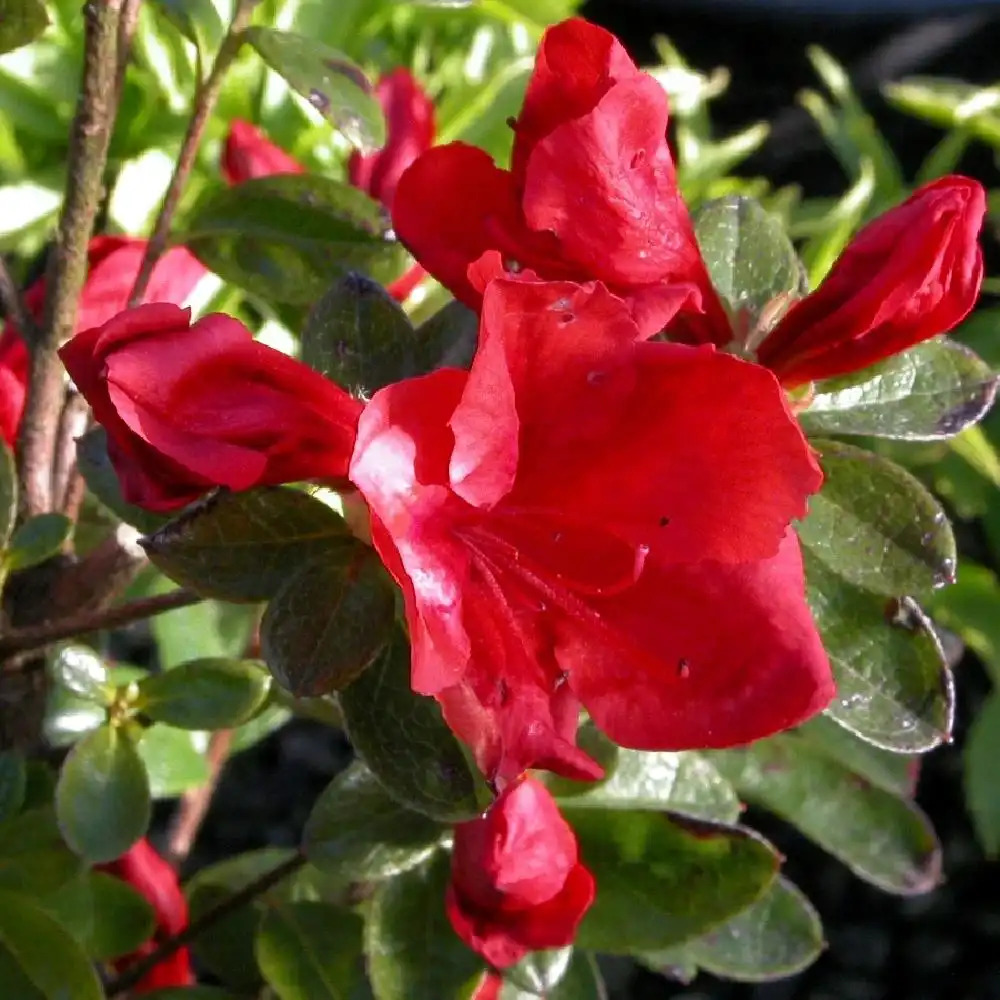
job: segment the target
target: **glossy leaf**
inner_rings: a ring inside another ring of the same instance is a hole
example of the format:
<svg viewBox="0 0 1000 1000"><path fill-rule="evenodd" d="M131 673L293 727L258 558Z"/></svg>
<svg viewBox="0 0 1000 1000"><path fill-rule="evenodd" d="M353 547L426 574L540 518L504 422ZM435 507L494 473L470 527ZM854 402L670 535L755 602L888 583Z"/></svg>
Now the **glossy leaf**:
<svg viewBox="0 0 1000 1000"><path fill-rule="evenodd" d="M27 784L27 771L25 759L18 750L2 750L0 754L0 823L13 817L18 813L24 804Z"/></svg>
<svg viewBox="0 0 1000 1000"><path fill-rule="evenodd" d="M979 841L988 855L995 858L1000 852L1000 782L998 782L997 763L1000 758L1000 695L994 692L983 704L971 725L967 738L964 757L964 784L967 803Z"/></svg>
<svg viewBox="0 0 1000 1000"><path fill-rule="evenodd" d="M418 367L418 373L426 373L442 367L469 368L477 345L479 320L475 312L456 300L451 300L419 326L416 332Z"/></svg>
<svg viewBox="0 0 1000 1000"><path fill-rule="evenodd" d="M105 862L119 857L147 831L151 812L149 780L143 763L131 738L117 727L103 726L84 736L71 750L62 767L56 790L56 809L60 828L68 845L81 856L92 862Z"/></svg>
<svg viewBox="0 0 1000 1000"><path fill-rule="evenodd" d="M39 0L0 0L0 53L5 53L21 47L31 42L45 30L50 22L44 6Z"/></svg>
<svg viewBox="0 0 1000 1000"><path fill-rule="evenodd" d="M367 548L357 544L349 564L321 556L303 564L272 598L260 626L261 655L277 681L296 697L312 697L343 689L369 666L389 639L395 611L395 594L383 570Z"/></svg>
<svg viewBox="0 0 1000 1000"><path fill-rule="evenodd" d="M780 859L772 847L747 830L652 812L576 810L563 803L564 814L577 833L582 861L593 874L600 890L579 929L577 942L581 947L618 954L671 947L700 935L735 915L760 897L774 879Z"/></svg>
<svg viewBox="0 0 1000 1000"><path fill-rule="evenodd" d="M398 626L392 630L390 642L367 670L340 693L339 702L352 744L387 792L402 805L442 821L451 822L472 818L481 811L477 802L474 776L456 739L445 723L435 699L414 693L410 685L410 648L405 632Z"/></svg>
<svg viewBox="0 0 1000 1000"><path fill-rule="evenodd" d="M546 1000L609 1000L607 992L594 957L580 950L576 950L569 953L567 966L558 981L554 983L543 993L523 989L510 979L512 970L507 970L506 979L500 991L499 1000L537 1000L540 996Z"/></svg>
<svg viewBox="0 0 1000 1000"><path fill-rule="evenodd" d="M211 0L154 0L154 5L173 26L198 49L203 59L207 58L218 48L225 31L219 14Z"/></svg>
<svg viewBox="0 0 1000 1000"><path fill-rule="evenodd" d="M306 558L325 555L333 561L354 542L342 517L324 503L298 490L281 487L265 487L239 493L219 492L185 511L141 542L151 561L169 577L205 596L228 601L261 601L272 597Z"/></svg>
<svg viewBox="0 0 1000 1000"><path fill-rule="evenodd" d="M229 753L234 754L250 748L285 724L292 716L292 711L279 704L273 703L268 705L250 720L234 730Z"/></svg>
<svg viewBox="0 0 1000 1000"><path fill-rule="evenodd" d="M0 440L0 550L5 549L8 541L14 529L18 507L18 492L17 473L13 453L4 441Z"/></svg>
<svg viewBox="0 0 1000 1000"><path fill-rule="evenodd" d="M103 1000L104 993L93 967L80 946L60 924L27 896L0 889L0 945L14 960L24 975L46 1000ZM10 995L5 984L5 997Z"/></svg>
<svg viewBox="0 0 1000 1000"><path fill-rule="evenodd" d="M209 778L209 769L203 753L194 745L197 739L203 744L204 740L196 734L164 725L152 725L144 730L137 743L137 749L147 771L150 787L150 794L153 799L177 797L192 788L205 784Z"/></svg>
<svg viewBox="0 0 1000 1000"><path fill-rule="evenodd" d="M221 278L269 301L308 306L322 294L334 279L353 271L363 272L384 283L398 276L403 251L388 239L388 222L381 207L361 191L332 179L303 174L271 176L249 180L233 187L215 190L195 207L190 218L188 231L179 239Z"/></svg>
<svg viewBox="0 0 1000 1000"><path fill-rule="evenodd" d="M288 903L278 902L269 908L258 930L255 941L256 958L264 978L280 1000L347 1000L361 975L360 959L362 948L363 920L351 911L322 902L301 901Z"/></svg>
<svg viewBox="0 0 1000 1000"><path fill-rule="evenodd" d="M302 333L301 356L303 361L353 393L363 392L368 398L377 389L416 373L415 332L405 312L380 284L360 274L349 273L336 281L318 300L311 310Z"/></svg>
<svg viewBox="0 0 1000 1000"><path fill-rule="evenodd" d="M78 875L82 866L80 859L68 849L63 841L51 806L40 806L25 811L0 824L0 888L24 892L33 896L55 891Z"/></svg>
<svg viewBox="0 0 1000 1000"><path fill-rule="evenodd" d="M44 513L31 518L25 522L15 531L8 544L5 559L8 570L13 571L22 570L38 564L57 554L73 531L73 523L65 515L54 513Z"/></svg>
<svg viewBox="0 0 1000 1000"><path fill-rule="evenodd" d="M49 663L50 674L54 682L75 696L101 705L109 703L112 693L112 687L108 678L108 672L103 659L90 647L80 644L67 644L58 649L52 656Z"/></svg>
<svg viewBox="0 0 1000 1000"><path fill-rule="evenodd" d="M859 448L825 439L811 442L820 452L825 478L821 492L811 498L808 517L799 524L799 536L805 547L834 573L850 583L886 596L926 593L954 579L956 560L955 542L951 527L940 505L911 474L883 458Z"/></svg>
<svg viewBox="0 0 1000 1000"><path fill-rule="evenodd" d="M536 996L547 997L567 973L574 953L572 945L563 948L542 950L530 952L516 964L504 969L505 986L514 987L516 992Z"/></svg>
<svg viewBox="0 0 1000 1000"><path fill-rule="evenodd" d="M962 639L983 661L995 686L1000 686L1000 616L996 613L1000 604L1000 583L992 571L963 558L959 568L957 582L935 594L929 604L929 610L936 622L958 633Z"/></svg>
<svg viewBox="0 0 1000 1000"><path fill-rule="evenodd" d="M903 440L939 440L952 437L982 418L994 401L998 377L973 351L958 342L940 338L913 347L859 373L820 383L809 407L799 417L806 432L818 434L864 435Z"/></svg>
<svg viewBox="0 0 1000 1000"><path fill-rule="evenodd" d="M927 892L939 883L941 874L941 852L932 827L923 813L913 804L869 782L792 733L756 743L750 748L712 753L712 758L743 796L784 818L866 881L889 892L905 895Z"/></svg>
<svg viewBox="0 0 1000 1000"><path fill-rule="evenodd" d="M373 94L373 88L361 69L343 54L315 39L291 33L255 26L245 32L246 41L254 47L263 59L354 145L363 151L370 152L382 147L385 141L385 123L381 106Z"/></svg>
<svg viewBox="0 0 1000 1000"><path fill-rule="evenodd" d="M260 662L249 660L202 659L188 662L161 674L149 676L139 683L139 707L144 714L159 722L182 729L203 730L230 728L245 722L262 706L267 697L271 679Z"/></svg>
<svg viewBox="0 0 1000 1000"><path fill-rule="evenodd" d="M438 852L422 864L379 884L372 901L366 924L365 947L368 969L376 1000L432 1000L468 996L480 975L483 963L456 936L448 920L443 902L449 878L450 859L446 853Z"/></svg>
<svg viewBox="0 0 1000 1000"><path fill-rule="evenodd" d="M429 818L405 808L392 799L368 769L357 763L336 777L319 797L307 822L303 837L303 848L310 862L322 871L349 872L354 879L383 879L416 866L433 851L443 831L441 826Z"/></svg>
<svg viewBox="0 0 1000 1000"><path fill-rule="evenodd" d="M150 624L155 639L160 667L167 670L190 660L215 657L238 658L244 655L253 636L260 617L260 609L257 605L227 603L213 600L207 600L200 603L177 609L155 616ZM155 593L173 589L171 585L155 588Z"/></svg>
<svg viewBox="0 0 1000 1000"><path fill-rule="evenodd" d="M838 690L826 713L850 731L879 747L905 753L928 751L950 737L954 714L954 683L933 628L912 598L889 599L854 586L838 577L811 549L804 552L807 582L807 598L831 662Z"/></svg>

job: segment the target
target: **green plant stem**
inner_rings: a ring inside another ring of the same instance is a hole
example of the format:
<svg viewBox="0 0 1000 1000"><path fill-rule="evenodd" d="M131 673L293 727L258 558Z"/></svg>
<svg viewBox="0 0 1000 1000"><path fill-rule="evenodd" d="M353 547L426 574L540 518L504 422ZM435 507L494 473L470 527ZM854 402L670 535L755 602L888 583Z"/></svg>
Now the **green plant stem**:
<svg viewBox="0 0 1000 1000"><path fill-rule="evenodd" d="M83 77L67 156L68 172L66 192L54 248L47 271L45 312L38 337L33 339L26 405L20 435L20 461L24 513L31 515L53 510L52 465L64 392L63 369L57 354L60 344L72 334L76 318L77 304L87 275L87 252L103 190L103 178L117 105L118 26L123 0L103 0L84 5L85 37Z"/></svg>
<svg viewBox="0 0 1000 1000"><path fill-rule="evenodd" d="M259 0L238 0L230 27L221 45L207 79L199 85L195 98L193 109L169 185L165 194L128 301L129 308L138 305L143 299L155 265L166 250L173 218L194 164L206 126L219 95L225 74L243 44L242 33L249 24L252 11Z"/></svg>
<svg viewBox="0 0 1000 1000"><path fill-rule="evenodd" d="M195 939L206 929L253 901L302 867L308 861L301 851L291 857L208 910L177 934L163 941L153 952L133 965L106 986L106 997L112 998L125 992L137 984L158 964Z"/></svg>

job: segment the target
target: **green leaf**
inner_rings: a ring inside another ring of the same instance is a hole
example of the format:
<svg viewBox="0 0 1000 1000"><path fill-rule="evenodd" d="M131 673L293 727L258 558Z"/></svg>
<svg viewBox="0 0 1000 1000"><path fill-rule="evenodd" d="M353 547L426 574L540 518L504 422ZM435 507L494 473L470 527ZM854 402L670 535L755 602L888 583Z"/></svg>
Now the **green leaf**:
<svg viewBox="0 0 1000 1000"><path fill-rule="evenodd" d="M151 561L169 577L207 597L236 602L255 602L270 599L306 558L323 555L335 561L337 556L353 546L354 540L342 517L324 503L298 490L282 487L265 487L239 493L219 492L188 509L141 542Z"/></svg>
<svg viewBox="0 0 1000 1000"><path fill-rule="evenodd" d="M582 951L566 949L559 954L568 954L568 963L558 981L554 983L543 993L521 988L511 979L514 969L505 970L506 980L501 990L499 1000L534 1000L539 997L549 1000L608 1000L608 995L594 957ZM529 955L527 961L534 957ZM533 953L536 955L549 953Z"/></svg>
<svg viewBox="0 0 1000 1000"><path fill-rule="evenodd" d="M60 924L28 897L0 889L0 945L15 961L26 979L48 1000L103 1000L104 993L93 967L80 946ZM5 984L4 997L11 997Z"/></svg>
<svg viewBox="0 0 1000 1000"><path fill-rule="evenodd" d="M425 373L444 367L469 368L476 349L478 338L479 319L475 312L456 300L451 300L419 326L416 333L418 357L418 372Z"/></svg>
<svg viewBox="0 0 1000 1000"><path fill-rule="evenodd" d="M808 602L831 662L838 691L826 714L855 734L877 746L903 753L925 752L950 738L954 715L954 683L933 627L911 598L889 599L852 585L837 576L811 549L804 552Z"/></svg>
<svg viewBox="0 0 1000 1000"><path fill-rule="evenodd" d="M364 923L360 917L348 910L322 902L277 903L269 909L258 930L255 942L256 959L265 979L280 1000L348 1000L361 974L360 962Z"/></svg>
<svg viewBox="0 0 1000 1000"><path fill-rule="evenodd" d="M0 823L13 817L19 812L24 804L27 784L27 772L25 759L21 753L15 750L2 750L0 754Z"/></svg>
<svg viewBox="0 0 1000 1000"><path fill-rule="evenodd" d="M562 948L541 950L530 952L520 961L504 970L505 986L513 987L512 993L546 998L567 973L574 954L573 945Z"/></svg>
<svg viewBox="0 0 1000 1000"><path fill-rule="evenodd" d="M234 730L230 750L231 755L248 749L281 727L291 718L293 713L287 708L277 703L273 703L268 705L252 719Z"/></svg>
<svg viewBox="0 0 1000 1000"><path fill-rule="evenodd" d="M967 806L972 817L977 836L986 854L994 859L1000 852L1000 784L997 773L997 762L1000 757L1000 694L994 692L983 704L970 726L964 753L964 783Z"/></svg>
<svg viewBox="0 0 1000 1000"><path fill-rule="evenodd" d="M482 972L482 962L456 936L446 915L444 900L449 877L450 859L445 852L437 852L422 864L380 884L373 897L366 925L365 946L368 969L376 1000L438 1000L468 996Z"/></svg>
<svg viewBox="0 0 1000 1000"><path fill-rule="evenodd" d="M307 822L303 837L303 848L310 862L322 871L347 872L357 880L387 878L417 865L433 851L443 831L440 825L424 815L406 809L392 799L373 775L363 765L356 763L335 778L319 797Z"/></svg>
<svg viewBox="0 0 1000 1000"><path fill-rule="evenodd" d="M52 806L31 808L0 824L0 888L40 895L57 889L78 875L82 866L80 859L66 847L60 834Z"/></svg>
<svg viewBox="0 0 1000 1000"><path fill-rule="evenodd" d="M203 59L207 58L218 48L225 32L224 26L212 0L154 0L154 5L173 26L198 49Z"/></svg>
<svg viewBox="0 0 1000 1000"><path fill-rule="evenodd" d="M6 53L29 43L41 34L50 23L44 7L39 0L0 0L0 53Z"/></svg>
<svg viewBox="0 0 1000 1000"><path fill-rule="evenodd" d="M195 744L196 734L164 725L153 725L144 730L137 744L137 750L147 771L150 785L150 794L153 799L171 798L179 796L189 789L205 784L209 778L209 769L204 756Z"/></svg>
<svg viewBox="0 0 1000 1000"><path fill-rule="evenodd" d="M57 554L73 530L73 522L63 514L45 513L34 517L23 523L12 536L7 548L5 559L8 570L13 571L22 570L38 564Z"/></svg>
<svg viewBox="0 0 1000 1000"><path fill-rule="evenodd" d="M143 1000L245 1000L245 998L216 987L202 986L193 986L189 987L170 987L143 993Z"/></svg>
<svg viewBox="0 0 1000 1000"><path fill-rule="evenodd" d="M566 810L566 816L577 833L582 861L593 874L600 891L580 926L576 941L581 947L618 954L670 947L700 935L735 915L760 897L774 879L779 863L778 854L765 842L747 830L652 812Z"/></svg>
<svg viewBox="0 0 1000 1000"><path fill-rule="evenodd" d="M929 821L916 806L869 782L792 733L757 742L750 748L712 753L712 759L743 796L784 818L866 881L889 892L905 895L927 892L941 881L941 851Z"/></svg>
<svg viewBox="0 0 1000 1000"><path fill-rule="evenodd" d="M928 593L954 579L956 560L955 540L949 523L939 504L913 476L895 464L868 451L834 441L814 440L813 444L820 452L825 478L821 492L810 499L809 516L798 525L800 540L828 569L850 583L876 593L892 596L907 593Z"/></svg>
<svg viewBox="0 0 1000 1000"><path fill-rule="evenodd" d="M1000 603L1000 584L992 571L963 558L956 583L935 593L928 607L936 622L957 632L965 643L981 658L989 671L994 686L1000 686L1000 616L996 613Z"/></svg>
<svg viewBox="0 0 1000 1000"><path fill-rule="evenodd" d="M280 75L355 146L365 152L375 151L384 145L386 136L384 115L371 85L360 68L343 54L315 39L291 33L256 26L247 29L244 36L273 70Z"/></svg>
<svg viewBox="0 0 1000 1000"><path fill-rule="evenodd" d="M395 611L395 594L379 562L367 547L357 544L349 564L326 557L315 558L301 566L274 596L266 611L260 628L261 655L277 681L296 697L316 696L343 689L369 666L390 637Z"/></svg>
<svg viewBox="0 0 1000 1000"><path fill-rule="evenodd" d="M708 203L696 214L695 233L713 285L735 315L745 314L753 324L768 304L781 296L799 297L806 292L804 271L793 246L780 220L766 211L756 200L744 196L732 195Z"/></svg>
<svg viewBox="0 0 1000 1000"><path fill-rule="evenodd" d="M597 782L578 782L556 776L547 781L549 789L564 808L626 809L659 809L682 813L699 818L733 823L740 814L741 806L734 790L709 761L696 753L648 752L623 749L618 750L615 764L605 780Z"/></svg>
<svg viewBox="0 0 1000 1000"><path fill-rule="evenodd" d="M386 385L414 374L416 370L416 335L408 317L401 307L380 284L360 274L349 273L339 279L320 297L311 310L302 333L301 357L304 362L355 394L363 393L367 396Z"/></svg>
<svg viewBox="0 0 1000 1000"><path fill-rule="evenodd" d="M71 750L62 767L56 790L56 809L60 828L68 845L81 856L94 863L115 860L145 834L151 814L150 789L146 769L131 738L117 727L103 726L84 736Z"/></svg>
<svg viewBox="0 0 1000 1000"><path fill-rule="evenodd" d="M351 743L390 796L408 808L446 822L453 822L471 818L481 811L477 803L475 779L458 742L443 720L435 699L414 693L410 685L410 647L405 633L398 625L392 631L389 643L370 667L340 693L339 700Z"/></svg>
<svg viewBox="0 0 1000 1000"><path fill-rule="evenodd" d="M210 658L191 661L160 674L149 676L139 683L139 709L157 722L184 729L203 730L230 728L247 721L263 704L269 693L270 678L259 661Z"/></svg>
<svg viewBox="0 0 1000 1000"><path fill-rule="evenodd" d="M79 698L102 705L109 704L113 694L104 660L90 647L80 644L68 644L59 648L51 657L49 664L50 675L54 682Z"/></svg>
<svg viewBox="0 0 1000 1000"><path fill-rule="evenodd" d="M762 982L794 975L812 964L824 947L822 928L818 915L805 896L793 884L779 877L762 897L741 913L707 934L675 950L638 956L643 963L655 968L682 966L691 963L715 975L744 982Z"/></svg>
<svg viewBox="0 0 1000 1000"><path fill-rule="evenodd" d="M18 492L17 473L13 453L4 441L0 440L0 551L4 550L14 530L18 507Z"/></svg>
<svg viewBox="0 0 1000 1000"><path fill-rule="evenodd" d="M820 382L809 408L800 415L801 426L810 434L866 435L901 440L940 440L950 438L981 419L993 404L997 387L997 376L972 350L955 341L939 338L919 345L855 374Z"/></svg>

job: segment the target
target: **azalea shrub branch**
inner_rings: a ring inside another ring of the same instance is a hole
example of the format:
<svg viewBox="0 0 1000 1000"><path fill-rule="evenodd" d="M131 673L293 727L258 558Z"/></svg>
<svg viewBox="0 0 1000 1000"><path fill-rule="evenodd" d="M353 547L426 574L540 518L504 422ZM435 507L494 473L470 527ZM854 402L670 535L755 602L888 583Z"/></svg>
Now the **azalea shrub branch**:
<svg viewBox="0 0 1000 1000"><path fill-rule="evenodd" d="M20 290L10 271L6 259L0 256L0 305L3 309L5 317L13 321L22 332L31 340L37 339L38 334L36 325L25 304Z"/></svg>
<svg viewBox="0 0 1000 1000"><path fill-rule="evenodd" d="M243 43L242 33L249 25L252 12L259 0L239 0L229 29L221 45L207 79L199 85L194 101L193 110L167 190L165 194L128 301L130 308L142 302L156 263L166 250L172 222L198 153L205 128L217 101L225 75Z"/></svg>

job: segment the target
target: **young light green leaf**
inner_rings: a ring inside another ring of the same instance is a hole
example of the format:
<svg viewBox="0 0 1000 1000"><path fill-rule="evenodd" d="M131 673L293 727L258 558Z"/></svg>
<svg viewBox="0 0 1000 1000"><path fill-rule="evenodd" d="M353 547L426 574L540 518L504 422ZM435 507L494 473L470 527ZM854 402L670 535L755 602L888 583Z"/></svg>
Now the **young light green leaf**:
<svg viewBox="0 0 1000 1000"><path fill-rule="evenodd" d="M264 487L238 493L220 492L191 507L141 542L151 561L169 577L207 597L230 601L260 601L272 598L305 559L323 556L336 563L339 555L353 548L354 539L342 517L323 502L301 491L284 487Z"/></svg>
<svg viewBox="0 0 1000 1000"><path fill-rule="evenodd" d="M148 773L151 798L157 799L178 797L190 789L205 784L209 778L209 769L203 753L195 745L196 734L164 725L157 724L144 729L137 743L137 750Z"/></svg>
<svg viewBox="0 0 1000 1000"><path fill-rule="evenodd" d="M390 641L370 667L340 693L339 700L347 730L355 749L392 798L408 808L448 823L471 818L481 811L477 802L475 780L458 742L443 720L435 699L414 693L410 684L410 648L405 632L398 626L392 630Z"/></svg>
<svg viewBox="0 0 1000 1000"><path fill-rule="evenodd" d="M513 979L513 969L505 970L506 977L499 996L499 1000L577 1000L608 1000L608 994L594 957L581 950L564 949L559 954L568 954L568 960L560 978L544 991L524 989ZM529 955L527 961L534 957Z"/></svg>
<svg viewBox="0 0 1000 1000"><path fill-rule="evenodd" d="M574 954L573 945L561 948L541 950L530 952L520 961L504 970L505 985L515 989L510 992L538 997L548 997L567 973Z"/></svg>
<svg viewBox="0 0 1000 1000"><path fill-rule="evenodd" d="M116 727L105 725L85 735L71 750L62 767L56 790L56 810L60 828L68 845L83 858L94 863L113 860L122 854L147 831L151 810L149 781L145 767L130 736Z"/></svg>
<svg viewBox="0 0 1000 1000"><path fill-rule="evenodd" d="M226 30L212 0L154 0L154 5L173 26L198 49L203 60L207 60L218 47Z"/></svg>
<svg viewBox="0 0 1000 1000"><path fill-rule="evenodd" d="M1000 605L1000 583L992 571L963 558L955 584L936 593L929 603L929 610L936 622L958 633L962 639L983 661L995 686L1000 687L1000 616L996 613Z"/></svg>
<svg viewBox="0 0 1000 1000"><path fill-rule="evenodd" d="M759 898L773 881L779 864L778 854L767 843L745 829L652 812L569 810L564 802L565 815L577 833L582 860L601 889L580 926L576 941L581 947L620 954L671 947L698 936L731 918Z"/></svg>
<svg viewBox="0 0 1000 1000"><path fill-rule="evenodd" d="M267 911L255 937L255 954L263 976L280 1000L349 1000L362 974L360 962L364 921L349 910L319 901L284 902L276 901Z"/></svg>
<svg viewBox="0 0 1000 1000"><path fill-rule="evenodd" d="M950 438L981 419L993 403L997 388L997 376L970 349L955 341L939 338L909 349L859 373L820 383L809 407L800 416L800 422L807 433L824 434L865 435L904 440L937 440Z"/></svg>
<svg viewBox="0 0 1000 1000"><path fill-rule="evenodd" d="M355 879L380 879L390 877L418 864L432 852L443 832L442 826L422 814L406 809L393 800L367 768L356 763L336 777L318 799L307 822L303 838L303 848L310 862L322 871L347 872Z"/></svg>
<svg viewBox="0 0 1000 1000"><path fill-rule="evenodd" d="M13 453L4 441L0 440L0 553L4 550L14 530L18 507L18 492L17 473Z"/></svg>
<svg viewBox="0 0 1000 1000"><path fill-rule="evenodd" d="M59 648L49 659L49 670L52 680L75 696L100 705L108 705L113 697L113 689L109 681L108 672L103 659L90 647L80 644L68 644Z"/></svg>
<svg viewBox="0 0 1000 1000"><path fill-rule="evenodd" d="M482 961L457 938L448 920L443 902L449 877L449 855L439 851L423 863L381 883L376 890L366 921L365 948L368 969L376 1000L441 1000L445 997L467 997L482 972Z"/></svg>
<svg viewBox="0 0 1000 1000"><path fill-rule="evenodd" d="M997 779L997 763L1000 753L1000 694L994 692L983 704L971 725L966 742L964 761L964 784L967 804L972 817L978 839L988 856L995 857L1000 853L1000 783Z"/></svg>
<svg viewBox="0 0 1000 1000"><path fill-rule="evenodd" d="M941 874L941 850L929 821L915 805L871 784L793 733L757 742L749 748L711 753L712 760L746 798L776 813L845 864L862 879L889 892L907 896L927 892L939 883Z"/></svg>
<svg viewBox="0 0 1000 1000"><path fill-rule="evenodd" d="M43 32L50 22L44 6L39 0L0 0L0 53L5 53L21 47L31 42Z"/></svg>
<svg viewBox="0 0 1000 1000"><path fill-rule="evenodd" d="M830 440L813 440L813 444L820 452L825 478L821 492L810 499L809 516L799 524L799 536L804 546L833 573L854 585L882 595L926 594L954 579L957 552L951 526L939 504L914 476L887 460L865 450Z"/></svg>
<svg viewBox="0 0 1000 1000"><path fill-rule="evenodd" d="M148 676L139 683L139 707L142 712L158 722L183 729L206 730L234 727L246 721L264 704L270 688L270 678L260 661L209 658L191 661L159 674Z"/></svg>
<svg viewBox="0 0 1000 1000"><path fill-rule="evenodd" d="M24 804L27 782L27 771L24 756L17 750L2 750L0 754L0 823L14 817L20 810Z"/></svg>
<svg viewBox="0 0 1000 1000"><path fill-rule="evenodd" d="M44 513L26 520L15 532L8 543L5 561L9 571L19 571L38 564L57 554L73 530L73 522L64 515L55 513Z"/></svg>

